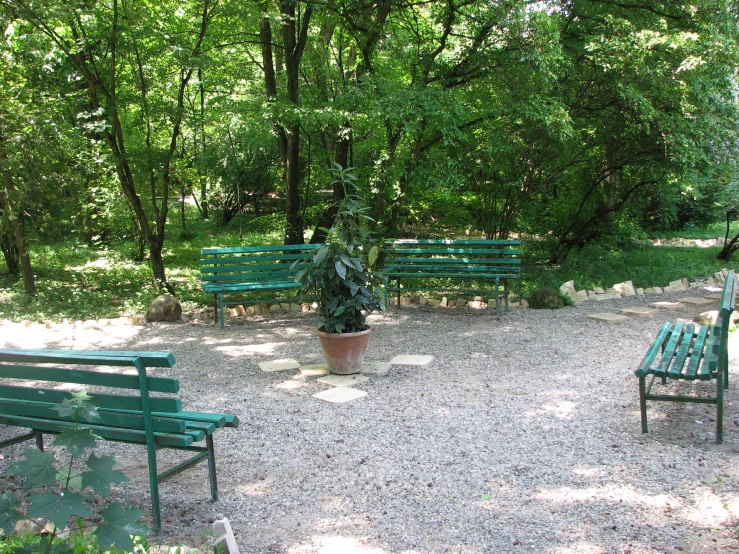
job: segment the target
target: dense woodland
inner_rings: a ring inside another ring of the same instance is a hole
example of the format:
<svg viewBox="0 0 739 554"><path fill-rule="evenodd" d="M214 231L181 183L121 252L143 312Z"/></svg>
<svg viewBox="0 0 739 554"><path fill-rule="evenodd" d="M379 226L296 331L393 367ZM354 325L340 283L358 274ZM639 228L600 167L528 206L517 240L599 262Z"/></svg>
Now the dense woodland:
<svg viewBox="0 0 739 554"><path fill-rule="evenodd" d="M549 263L561 262L573 249L607 234L674 230L739 215L737 191L739 8L734 0L542 0L80 0L0 0L0 173L1 242L7 269L25 277L26 292L33 293L33 274L25 244L29 234L49 242L69 238L90 243L125 240L136 244L139 258L148 257L156 280L171 290L163 258L166 220L184 217L184 198L194 198L200 216L228 223L235 218L281 213L286 244L321 240L334 215L330 207L344 189L330 190L334 166L353 167L381 236L445 236L466 232L489 237L530 236L545 242Z"/></svg>

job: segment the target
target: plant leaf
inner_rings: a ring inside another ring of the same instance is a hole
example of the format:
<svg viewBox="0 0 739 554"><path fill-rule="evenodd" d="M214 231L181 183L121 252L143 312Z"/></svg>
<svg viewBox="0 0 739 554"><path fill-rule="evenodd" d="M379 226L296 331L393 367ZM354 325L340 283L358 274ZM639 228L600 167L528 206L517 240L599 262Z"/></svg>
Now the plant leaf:
<svg viewBox="0 0 739 554"><path fill-rule="evenodd" d="M320 265L328 253L329 245L330 244L324 244L319 250L315 256L314 255L313 261L315 265Z"/></svg>
<svg viewBox="0 0 739 554"><path fill-rule="evenodd" d="M89 422L100 420L96 407L90 402L92 397L85 391L73 392L71 398L66 399L52 408L59 413L61 417L73 418Z"/></svg>
<svg viewBox="0 0 739 554"><path fill-rule="evenodd" d="M43 451L32 448L25 448L26 460L17 462L9 467L9 472L14 475L26 477L24 486L24 490L28 490L44 484L53 485L56 480L57 471L54 465L55 457L53 451Z"/></svg>
<svg viewBox="0 0 739 554"><path fill-rule="evenodd" d="M96 437L89 428L70 428L64 427L62 431L55 439L52 444L55 446L64 446L71 455L73 459L77 459L83 455L86 449L94 449L96 446Z"/></svg>
<svg viewBox="0 0 739 554"><path fill-rule="evenodd" d="M23 518L23 514L15 509L20 503L20 500L16 494L12 492L8 492L0 495L0 529L7 535L13 530L17 522L18 521Z"/></svg>
<svg viewBox="0 0 739 554"><path fill-rule="evenodd" d="M27 516L30 518L37 518L48 517L53 524L62 530L69 523L70 519L73 515L84 517L93 515L84 502L86 497L81 494L76 492L71 492L67 490L57 494L50 492L32 495L28 499L30 504L28 510Z"/></svg>
<svg viewBox="0 0 739 554"><path fill-rule="evenodd" d="M371 248L369 253L368 256L368 262L370 267L374 266L374 265L377 260L379 256L379 251L380 253L379 247L376 245Z"/></svg>
<svg viewBox="0 0 739 554"><path fill-rule="evenodd" d="M111 456L96 457L93 451L85 464L90 468L90 471L86 471L81 474L82 482L82 489L90 487L97 493L107 497L110 497L110 485L127 482L129 480L123 472L112 469L116 462L115 458Z"/></svg>
<svg viewBox="0 0 739 554"><path fill-rule="evenodd" d="M134 550L134 545L131 535L138 536L149 534L150 530L146 524L136 521L144 515L143 511L135 508L125 508L115 501L109 505L101 514L105 521L94 532L97 537L98 543L102 549L107 549L112 545L119 549L129 552Z"/></svg>
<svg viewBox="0 0 739 554"><path fill-rule="evenodd" d="M335 267L337 273L341 279L345 279L346 277L346 266L339 260L338 259L335 263Z"/></svg>

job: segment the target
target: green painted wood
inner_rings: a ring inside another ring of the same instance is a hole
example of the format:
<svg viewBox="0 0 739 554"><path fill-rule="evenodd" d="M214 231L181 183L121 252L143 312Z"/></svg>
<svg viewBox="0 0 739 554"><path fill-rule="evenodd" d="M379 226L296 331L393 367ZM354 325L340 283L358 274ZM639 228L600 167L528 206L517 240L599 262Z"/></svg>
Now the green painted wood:
<svg viewBox="0 0 739 554"><path fill-rule="evenodd" d="M22 379L105 386L117 388L134 389L139 389L138 376L96 371L47 367L43 366L13 365L0 365L0 377ZM179 392L179 382L175 379L152 377L148 377L149 389L156 392L173 393Z"/></svg>
<svg viewBox="0 0 739 554"><path fill-rule="evenodd" d="M234 265L238 266L244 264L248 267L250 263L257 263L261 265L266 265L266 262L286 262L282 265L290 265L296 261L309 260L315 256L314 252L299 254L277 255L265 255L263 256L251 255L209 258L204 258L200 259L200 265L204 267L215 266L217 267L225 265L227 267Z"/></svg>
<svg viewBox="0 0 739 554"><path fill-rule="evenodd" d="M718 353L721 336L713 335L709 337L700 368L697 374L697 378L700 380L705 381L711 380L718 366L719 353Z"/></svg>
<svg viewBox="0 0 739 554"><path fill-rule="evenodd" d="M306 251L320 250L321 244L301 244L299 245L267 245L244 247L202 248L200 253L206 255L221 254L247 253L270 252L283 252Z"/></svg>
<svg viewBox="0 0 739 554"><path fill-rule="evenodd" d="M687 325L683 334L680 340L676 354L667 372L667 376L672 379L680 379L682 375L682 371L686 360L688 356L691 344L695 336L695 324L692 323Z"/></svg>
<svg viewBox="0 0 739 554"><path fill-rule="evenodd" d="M425 256L416 258L394 257L389 264L391 267L395 264L415 264L426 263L438 265L450 264L467 265L486 265L517 266L521 265L521 258L466 258L457 258L427 257Z"/></svg>
<svg viewBox="0 0 739 554"><path fill-rule="evenodd" d="M249 275L254 274L266 276L274 275L280 276L297 273L298 270L309 265L310 261L302 261L297 263L287 264L265 264L256 262L248 266L242 263L238 265L227 265L219 264L212 266L201 266L201 272L205 275L217 277L223 274L235 273Z"/></svg>
<svg viewBox="0 0 739 554"><path fill-rule="evenodd" d="M522 241L515 239L429 239L398 239L389 243L391 246L402 245L411 245L415 244L424 245L503 245L520 246Z"/></svg>
<svg viewBox="0 0 739 554"><path fill-rule="evenodd" d="M461 248L457 247L453 248L394 248L390 250L389 255L396 254L406 256L410 254L414 254L427 256L442 255L465 255L469 254L478 255L505 256L518 256L522 253L518 250L502 251L498 249L480 248Z"/></svg>
<svg viewBox="0 0 739 554"><path fill-rule="evenodd" d="M190 421L186 423L187 429L196 430L202 432L206 436L213 434L217 428L213 423L200 422L196 421Z"/></svg>
<svg viewBox="0 0 739 554"><path fill-rule="evenodd" d="M175 417L191 421L196 421L212 423L218 428L225 427L238 427L240 423L238 417L232 414L224 414L186 411L182 411L175 414Z"/></svg>
<svg viewBox="0 0 739 554"><path fill-rule="evenodd" d="M74 428L77 423L4 414L0 414L0 422L10 425L28 428L49 433L60 433L63 428ZM146 444L145 432L136 430L111 427L93 424L85 424L85 427L89 428L96 434L104 439L119 442ZM186 430L180 434L155 433L155 443L160 446L173 447L185 447L191 445L199 435L199 440L203 440L204 434L198 431L192 432Z"/></svg>
<svg viewBox="0 0 739 554"><path fill-rule="evenodd" d="M79 364L91 365L94 360L94 365L109 366L133 366L133 358L140 358L147 367L173 367L175 363L173 354L169 352L106 351L56 350L38 350L0 349L0 362L34 363Z"/></svg>
<svg viewBox="0 0 739 554"><path fill-rule="evenodd" d="M663 348L665 342L669 336L672 328L672 324L668 322L663 324L657 336L652 343L649 349L641 361L635 373L636 377L643 377L650 373L651 367L657 356Z"/></svg>
<svg viewBox="0 0 739 554"><path fill-rule="evenodd" d="M692 351L690 355L688 366L683 376L685 380L692 381L696 379L699 365L703 358L707 337L711 327L707 325L700 326L700 328L696 336Z"/></svg>
<svg viewBox="0 0 739 554"><path fill-rule="evenodd" d="M665 377L669 366L672 362L676 352L678 345L683 333L685 325L683 322L676 322L672 329L666 345L663 351L659 364L654 370L654 374L658 377Z"/></svg>
<svg viewBox="0 0 739 554"><path fill-rule="evenodd" d="M34 388L4 385L0 385L0 399L15 400L56 404L73 397L71 392L53 389ZM101 409L141 412L142 406L140 396L107 394L94 392L90 393L91 403ZM154 397L151 401L153 411L165 413L175 413L181 411L181 399L175 398Z"/></svg>
<svg viewBox="0 0 739 554"><path fill-rule="evenodd" d="M235 282L226 282L207 284L203 284L203 289L207 292L215 293L226 292L259 292L271 290L288 290L300 287L300 285L294 281L255 283L242 283L237 281Z"/></svg>
<svg viewBox="0 0 739 554"><path fill-rule="evenodd" d="M0 399L0 413L7 415L13 415L50 420L63 421L71 423L76 422L74 417L62 417L55 408L56 404L32 403L26 403L4 399ZM89 423L103 426L140 430L144 429L143 415L98 410L99 418ZM182 419L155 417L153 419L155 431L165 433L184 433L188 422ZM86 425L89 422L82 422Z"/></svg>

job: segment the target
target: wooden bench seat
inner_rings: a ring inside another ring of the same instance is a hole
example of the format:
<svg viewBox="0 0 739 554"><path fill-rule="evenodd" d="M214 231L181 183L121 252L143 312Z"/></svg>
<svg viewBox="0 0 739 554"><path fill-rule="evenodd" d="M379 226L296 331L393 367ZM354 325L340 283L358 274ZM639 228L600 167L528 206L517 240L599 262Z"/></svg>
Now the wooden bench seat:
<svg viewBox="0 0 739 554"><path fill-rule="evenodd" d="M35 438L38 447L43 449L43 434L59 434L64 427L76 427L72 417L63 417L54 407L73 395L67 390L39 386L38 382L78 385L90 394L92 404L98 408L99 419L83 424L105 440L146 445L152 507L152 525L157 533L161 527L159 483L207 459L212 500L218 500L213 433L221 427L238 427L239 421L236 415L183 411L180 399L175 396L179 390L179 380L146 375L150 367L170 368L176 363L170 352L158 352L0 349L0 423L30 429L30 432L0 442L0 448ZM156 451L162 448L176 449L197 453L190 458L165 472L158 473ZM113 368L130 368L134 372L123 373ZM121 389L132 392L122 394Z"/></svg>
<svg viewBox="0 0 739 554"><path fill-rule="evenodd" d="M251 304L278 299L260 293L271 291L283 291L300 288L293 277L304 267L321 246L320 244L302 244L300 245L285 245L215 248L206 248L201 250L200 267L202 288L205 292L213 294L216 317L220 317L220 327L224 328L224 312L227 305ZM226 299L237 295L237 299ZM238 295L245 292L250 296Z"/></svg>
<svg viewBox="0 0 739 554"><path fill-rule="evenodd" d="M521 277L521 240L459 240L429 239L425 240L397 240L387 245L386 265L384 269L386 302L389 292L397 292L399 308L401 290L457 291L479 294L494 294L497 314L500 307L500 294L504 297L506 313L508 310L508 280ZM473 286L459 286L460 281ZM389 286L394 280L395 286Z"/></svg>
<svg viewBox="0 0 739 554"><path fill-rule="evenodd" d="M668 322L663 325L635 372L638 377L642 432L648 433L647 414L647 401L662 401L710 404L716 405L716 443L723 442L723 401L724 391L729 385L728 360L728 336L731 315L734 310L737 285L736 275L730 273L725 283L716 322L712 325L702 325L680 322ZM715 393L706 395L702 390L699 396L692 386L690 391L674 394L663 394L651 393L655 381L666 386L669 381L682 381L679 386L684 388L686 383L715 382Z"/></svg>

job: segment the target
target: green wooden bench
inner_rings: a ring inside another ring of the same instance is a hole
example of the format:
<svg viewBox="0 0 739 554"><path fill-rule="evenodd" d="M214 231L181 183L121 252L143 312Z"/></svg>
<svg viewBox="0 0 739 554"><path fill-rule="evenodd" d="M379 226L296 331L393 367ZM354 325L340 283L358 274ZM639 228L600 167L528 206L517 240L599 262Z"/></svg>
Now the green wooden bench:
<svg viewBox="0 0 739 554"><path fill-rule="evenodd" d="M728 360L728 337L731 315L735 308L735 299L737 287L737 277L731 272L725 283L716 322L712 325L687 324L683 322L668 322L663 325L635 372L639 380L639 391L642 433L647 433L647 401L662 401L709 404L716 405L716 443L723 442L723 401L724 391L729 385ZM689 392L685 390L686 384L681 382L677 394L655 394L651 392L655 381L667 386L667 380L695 383ZM695 382L715 382L715 395L697 394Z"/></svg>
<svg viewBox="0 0 739 554"><path fill-rule="evenodd" d="M521 277L521 240L430 240L397 240L387 245L386 263L384 270L386 304L389 291L398 293L398 306L400 306L401 289L412 290L457 291L480 294L494 292L497 314L500 307L500 295L502 291L505 302L505 309L508 313L508 280ZM452 287L450 282L459 280L477 285L471 288ZM434 279L433 284L427 284L429 279ZM389 286L394 280L395 286Z"/></svg>
<svg viewBox="0 0 739 554"><path fill-rule="evenodd" d="M0 349L0 423L30 429L31 432L0 442L0 448L35 438L38 447L43 449L43 434L57 434L65 427L75 427L73 419L62 417L53 407L71 396L70 392L51 387L42 389L38 381L79 385L92 396L91 402L99 409L100 421L85 423L94 433L109 441L146 445L152 507L152 522L155 533L161 529L159 483L207 459L212 500L218 501L213 433L221 427L238 427L239 421L235 415L183 411L180 399L175 396L179 389L178 379L147 376L147 367L169 368L176 364L173 355L167 352L94 351L72 350L22 350ZM158 474L156 451L163 448L182 450L196 453L193 457L163 472ZM121 372L109 368L130 368L135 371ZM132 392L126 395L121 388Z"/></svg>
<svg viewBox="0 0 739 554"><path fill-rule="evenodd" d="M202 249L200 262L201 284L205 292L213 294L216 317L220 314L220 327L224 328L224 308L229 305L250 304L278 299L264 297L263 293L267 291L284 291L301 287L293 278L296 274L310 259L320 249L320 244L261 246ZM239 293L258 293L254 298L226 299L226 296Z"/></svg>

